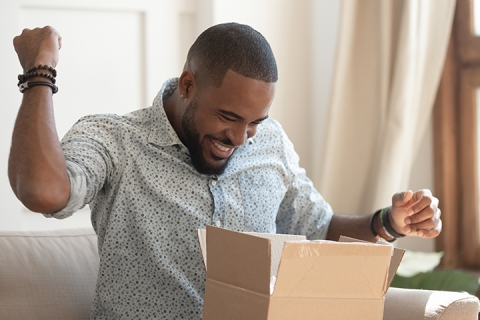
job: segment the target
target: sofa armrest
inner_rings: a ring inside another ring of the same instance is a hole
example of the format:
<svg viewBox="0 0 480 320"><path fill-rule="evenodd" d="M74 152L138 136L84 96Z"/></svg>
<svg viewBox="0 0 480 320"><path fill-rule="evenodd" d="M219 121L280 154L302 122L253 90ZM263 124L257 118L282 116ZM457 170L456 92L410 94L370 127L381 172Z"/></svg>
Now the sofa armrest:
<svg viewBox="0 0 480 320"><path fill-rule="evenodd" d="M384 320L406 320L425 319L456 320L460 319L467 320L477 320L480 309L479 300L478 298L467 293L443 291L420 290L395 288L391 287L388 291L385 298Z"/></svg>
<svg viewBox="0 0 480 320"><path fill-rule="evenodd" d="M92 229L77 229L75 230L38 231L22 231L18 232L0 231L0 319L34 319L38 320L49 319L89 319L91 306L93 299L98 271L99 261L97 250L97 237Z"/></svg>

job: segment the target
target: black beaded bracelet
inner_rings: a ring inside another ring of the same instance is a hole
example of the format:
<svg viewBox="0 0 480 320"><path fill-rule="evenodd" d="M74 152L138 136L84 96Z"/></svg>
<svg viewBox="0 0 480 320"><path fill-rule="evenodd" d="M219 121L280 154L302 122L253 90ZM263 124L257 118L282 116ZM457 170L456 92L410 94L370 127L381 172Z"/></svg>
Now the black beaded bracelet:
<svg viewBox="0 0 480 320"><path fill-rule="evenodd" d="M47 86L51 87L53 95L54 94L58 92L58 87L54 84L52 82L42 81L34 81L32 82L27 82L19 84L19 86L18 86L21 93L22 93L26 92L24 91L34 86L38 86L40 85Z"/></svg>
<svg viewBox="0 0 480 320"><path fill-rule="evenodd" d="M18 75L18 79L19 81L18 85L27 81L28 79L36 77L43 77L49 79L54 85L56 82L56 81L55 77L50 74L43 72L29 72L31 73L22 74Z"/></svg>
<svg viewBox="0 0 480 320"><path fill-rule="evenodd" d="M26 74L34 72L38 69L49 70L51 72L52 72L53 77L55 77L57 76L57 72L53 67L46 65L37 65L39 66L34 66L27 70L25 73Z"/></svg>
<svg viewBox="0 0 480 320"><path fill-rule="evenodd" d="M389 241L391 242L395 241L398 238L404 237L406 235L398 233L394 230L390 223L389 218L388 212L388 208L386 208L381 211L380 215L380 219L382 223L382 225L388 236L392 237L393 239Z"/></svg>

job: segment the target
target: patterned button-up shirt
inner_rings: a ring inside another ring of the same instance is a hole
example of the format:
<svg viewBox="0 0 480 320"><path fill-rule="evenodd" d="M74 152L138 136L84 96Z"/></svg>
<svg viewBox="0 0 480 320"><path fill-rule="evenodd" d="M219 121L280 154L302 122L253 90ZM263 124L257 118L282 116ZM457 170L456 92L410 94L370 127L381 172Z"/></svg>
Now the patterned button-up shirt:
<svg viewBox="0 0 480 320"><path fill-rule="evenodd" d="M70 201L64 210L47 216L64 218L86 205L90 204L93 226L97 234L100 259L99 274L92 312L92 319L201 319L206 275L197 237L197 229L203 229L209 224L238 231L250 231L268 233L304 234L311 239L324 239L332 216L331 208L316 190L298 163L299 159L285 133L276 121L268 119L258 126L256 135L235 151L224 173L218 176L199 174L192 165L188 150L182 143L169 122L163 108L163 103L175 90L178 79L168 80L155 99L152 107L135 111L124 116L114 115L97 115L85 117L78 121L61 141L67 163L71 184Z"/></svg>

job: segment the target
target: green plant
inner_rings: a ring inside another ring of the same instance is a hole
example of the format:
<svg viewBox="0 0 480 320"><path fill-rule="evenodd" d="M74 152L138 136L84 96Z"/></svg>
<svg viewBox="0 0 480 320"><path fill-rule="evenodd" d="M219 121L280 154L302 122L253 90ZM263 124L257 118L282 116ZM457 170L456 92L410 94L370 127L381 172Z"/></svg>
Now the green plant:
<svg viewBox="0 0 480 320"><path fill-rule="evenodd" d="M420 289L436 290L464 292L465 291L475 296L479 288L479 278L465 271L452 269L443 269L441 270L436 270L425 272L421 272L411 277L407 277L397 274L392 282L391 286L401 288Z"/></svg>

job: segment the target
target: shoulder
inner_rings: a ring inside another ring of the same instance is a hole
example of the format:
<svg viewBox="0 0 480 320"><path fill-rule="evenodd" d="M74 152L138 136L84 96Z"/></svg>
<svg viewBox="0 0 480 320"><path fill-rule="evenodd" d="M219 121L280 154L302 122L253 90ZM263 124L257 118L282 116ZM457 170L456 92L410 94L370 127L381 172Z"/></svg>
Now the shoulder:
<svg viewBox="0 0 480 320"><path fill-rule="evenodd" d="M255 136L255 138L262 139L282 139L286 137L286 135L283 129L283 128L279 122L271 118L268 118L258 125L257 132Z"/></svg>
<svg viewBox="0 0 480 320"><path fill-rule="evenodd" d="M124 115L112 114L101 114L87 115L81 118L76 122L74 126L88 123L89 124L102 124L117 125L122 124L141 125L150 122L152 117L152 109L150 106L149 108L139 109Z"/></svg>
<svg viewBox="0 0 480 320"><path fill-rule="evenodd" d="M268 118L258 126L256 135L254 137L254 141L261 144L263 143L267 143L271 145L273 144L288 149L293 148L293 146L282 126L279 122L271 118Z"/></svg>
<svg viewBox="0 0 480 320"><path fill-rule="evenodd" d="M288 137L281 124L277 121L273 119L269 118L262 123L257 129L257 133L254 137L255 144L272 151L276 154L281 156L284 162L288 164L288 166L297 166L299 161L299 157L295 150L294 145Z"/></svg>
<svg viewBox="0 0 480 320"><path fill-rule="evenodd" d="M282 159L285 161L293 151L293 146L279 122L270 118L258 125L256 134L249 139L244 149L249 151L249 152L261 157L274 157Z"/></svg>
<svg viewBox="0 0 480 320"><path fill-rule="evenodd" d="M65 138L79 133L84 134L90 133L95 134L103 133L103 134L121 131L138 130L143 130L148 127L149 127L152 121L152 112L151 108L146 108L144 109L140 109L124 115L112 114L97 114L84 116L77 121L66 135Z"/></svg>

